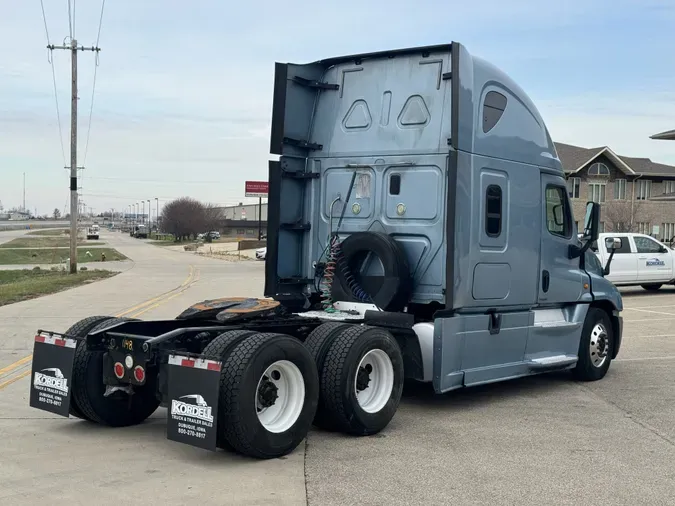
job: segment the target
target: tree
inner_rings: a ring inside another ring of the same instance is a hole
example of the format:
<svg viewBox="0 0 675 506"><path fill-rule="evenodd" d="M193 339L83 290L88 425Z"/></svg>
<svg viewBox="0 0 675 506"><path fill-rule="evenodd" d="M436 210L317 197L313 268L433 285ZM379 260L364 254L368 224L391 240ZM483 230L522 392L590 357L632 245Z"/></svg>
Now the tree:
<svg viewBox="0 0 675 506"><path fill-rule="evenodd" d="M53 216L54 220L58 220L60 218L61 214L60 210L57 208L55 208L53 212Z"/></svg>
<svg viewBox="0 0 675 506"><path fill-rule="evenodd" d="M191 237L196 238L197 235L205 231L206 219L205 206L197 200L190 197L184 197L174 200L166 204L162 211L162 215L163 230L173 235L176 241L188 239Z"/></svg>
<svg viewBox="0 0 675 506"><path fill-rule="evenodd" d="M213 204L204 204L204 231L206 232L215 230L219 230L222 223L223 218L223 214L222 209Z"/></svg>
<svg viewBox="0 0 675 506"><path fill-rule="evenodd" d="M646 210L643 205L643 201L617 200L613 200L603 205L602 214L605 225L606 231L610 232L633 233L639 232L637 224L641 222L651 223L652 219L651 213Z"/></svg>

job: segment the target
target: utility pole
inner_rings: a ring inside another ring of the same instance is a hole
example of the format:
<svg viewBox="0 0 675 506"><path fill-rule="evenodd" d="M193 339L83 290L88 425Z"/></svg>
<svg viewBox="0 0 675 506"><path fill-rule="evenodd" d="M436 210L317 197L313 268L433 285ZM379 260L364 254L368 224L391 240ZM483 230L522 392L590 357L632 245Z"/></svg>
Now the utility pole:
<svg viewBox="0 0 675 506"><path fill-rule="evenodd" d="M26 208L25 193L25 172L23 172L23 204L22 211L26 212Z"/></svg>
<svg viewBox="0 0 675 506"><path fill-rule="evenodd" d="M54 46L53 44L46 47L51 50L58 49L71 51L71 144L70 187L70 273L74 275L77 271L77 225L78 213L77 158L77 103L78 99L77 54L78 51L90 51L98 53L100 48L92 46L91 47L77 46L77 41L73 37L69 45Z"/></svg>

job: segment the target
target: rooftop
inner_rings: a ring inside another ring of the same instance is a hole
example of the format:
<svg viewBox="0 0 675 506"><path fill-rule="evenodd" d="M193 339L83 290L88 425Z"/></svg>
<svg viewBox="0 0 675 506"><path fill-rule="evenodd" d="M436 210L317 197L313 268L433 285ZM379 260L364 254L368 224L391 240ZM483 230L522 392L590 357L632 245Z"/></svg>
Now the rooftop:
<svg viewBox="0 0 675 506"><path fill-rule="evenodd" d="M668 165L654 162L648 158L639 158L623 156L616 153L606 146L588 148L557 142L555 144L558 155L566 173L574 173L579 171L591 162L595 158L602 154L614 162L618 168L631 175L664 176L671 176L675 177L675 166ZM673 139L675 139L675 131L673 131Z"/></svg>

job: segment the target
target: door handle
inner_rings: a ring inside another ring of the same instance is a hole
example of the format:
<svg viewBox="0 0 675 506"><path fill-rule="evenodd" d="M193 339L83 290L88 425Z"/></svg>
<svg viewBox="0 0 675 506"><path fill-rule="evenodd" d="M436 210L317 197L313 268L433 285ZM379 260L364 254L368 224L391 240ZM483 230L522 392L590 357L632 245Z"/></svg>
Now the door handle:
<svg viewBox="0 0 675 506"><path fill-rule="evenodd" d="M550 278L549 271L545 270L542 273L542 288L545 293L548 291L549 287Z"/></svg>

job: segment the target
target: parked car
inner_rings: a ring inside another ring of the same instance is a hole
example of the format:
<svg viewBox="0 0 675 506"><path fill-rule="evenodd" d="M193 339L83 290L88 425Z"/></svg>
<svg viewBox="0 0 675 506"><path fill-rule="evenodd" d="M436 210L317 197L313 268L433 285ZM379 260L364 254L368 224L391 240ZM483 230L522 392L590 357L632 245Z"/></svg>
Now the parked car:
<svg viewBox="0 0 675 506"><path fill-rule="evenodd" d="M610 272L604 277L617 286L640 286L648 290L658 290L663 284L675 284L675 251L663 243L645 234L631 233L602 233L595 244L591 248L605 267L610 255L612 242L615 238L621 240L621 245L614 252Z"/></svg>
<svg viewBox="0 0 675 506"><path fill-rule="evenodd" d="M262 248L257 249L255 253L256 257L256 259L261 260L265 260L266 256L266 247L262 247Z"/></svg>

